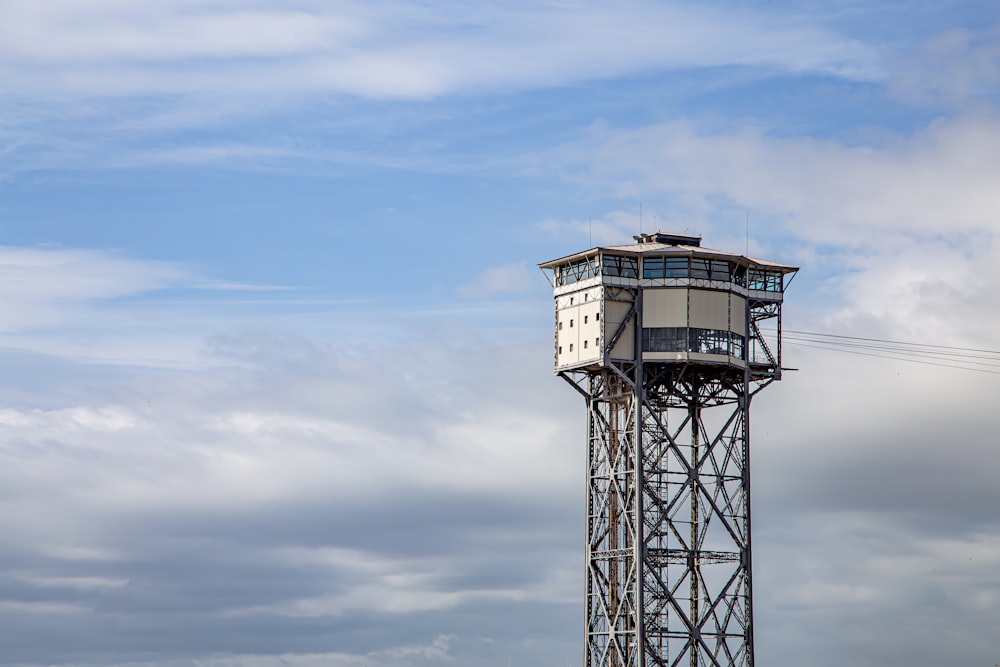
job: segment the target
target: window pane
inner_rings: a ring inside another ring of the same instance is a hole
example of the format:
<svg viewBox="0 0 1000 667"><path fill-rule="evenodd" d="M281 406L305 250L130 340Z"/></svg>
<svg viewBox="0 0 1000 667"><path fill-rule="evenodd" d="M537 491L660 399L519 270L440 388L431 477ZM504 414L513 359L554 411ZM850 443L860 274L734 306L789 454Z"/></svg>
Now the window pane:
<svg viewBox="0 0 1000 667"><path fill-rule="evenodd" d="M688 274L688 257L680 258L672 257L665 260L665 276L671 278L686 278Z"/></svg>
<svg viewBox="0 0 1000 667"><path fill-rule="evenodd" d="M717 355L730 355L740 358L745 358L745 340L743 336L724 330L714 330L694 328L673 327L671 328L644 328L642 332L642 349L646 352L687 352Z"/></svg>
<svg viewBox="0 0 1000 667"><path fill-rule="evenodd" d="M783 275L779 272L756 269L749 270L748 285L748 289L778 292L782 292Z"/></svg>
<svg viewBox="0 0 1000 667"><path fill-rule="evenodd" d="M739 265L735 265L733 268L732 277L732 281L737 285L745 287L746 285L746 267Z"/></svg>
<svg viewBox="0 0 1000 667"><path fill-rule="evenodd" d="M602 271L604 275L629 278L638 278L638 262L637 258L611 255L602 255Z"/></svg>
<svg viewBox="0 0 1000 667"><path fill-rule="evenodd" d="M709 279L709 260L692 258L691 260L690 277L693 279Z"/></svg>
<svg viewBox="0 0 1000 667"><path fill-rule="evenodd" d="M744 353L744 337L734 333L730 333L731 340L730 355L743 359L745 358Z"/></svg>
<svg viewBox="0 0 1000 667"><path fill-rule="evenodd" d="M567 264L559 267L559 274L557 280L557 285L566 285L591 278L599 274L596 258L590 258Z"/></svg>
<svg viewBox="0 0 1000 667"><path fill-rule="evenodd" d="M691 352L710 354L728 354L728 331L691 328L689 340L690 345L689 348Z"/></svg>
<svg viewBox="0 0 1000 667"><path fill-rule="evenodd" d="M685 351L687 344L687 329L680 327L673 327L671 328L644 328L642 334L642 345L644 351L653 352L678 352Z"/></svg>
<svg viewBox="0 0 1000 667"><path fill-rule="evenodd" d="M664 258L660 257L643 258L643 278L664 278Z"/></svg>
<svg viewBox="0 0 1000 667"><path fill-rule="evenodd" d="M729 262L717 260L712 260L711 265L711 279L715 281L729 281L730 269Z"/></svg>

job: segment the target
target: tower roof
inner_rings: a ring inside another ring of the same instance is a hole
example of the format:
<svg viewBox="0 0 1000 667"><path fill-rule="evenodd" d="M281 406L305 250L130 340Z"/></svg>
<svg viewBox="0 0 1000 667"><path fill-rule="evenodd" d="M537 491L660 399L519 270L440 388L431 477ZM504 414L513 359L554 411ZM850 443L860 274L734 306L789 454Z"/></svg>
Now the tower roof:
<svg viewBox="0 0 1000 667"><path fill-rule="evenodd" d="M634 236L636 243L631 244L607 246L598 246L539 264L540 268L551 269L569 262L589 257L601 252L635 256L648 255L668 255L698 257L735 261L750 266L765 268L783 273L793 273L798 271L798 267L767 260L751 257L741 254L701 247L701 237L683 234L658 232Z"/></svg>

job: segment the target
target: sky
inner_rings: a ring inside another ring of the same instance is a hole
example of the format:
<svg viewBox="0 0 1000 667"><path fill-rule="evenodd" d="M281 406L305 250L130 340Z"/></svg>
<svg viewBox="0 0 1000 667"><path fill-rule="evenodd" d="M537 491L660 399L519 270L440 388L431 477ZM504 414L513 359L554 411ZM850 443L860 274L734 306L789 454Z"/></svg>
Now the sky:
<svg viewBox="0 0 1000 667"><path fill-rule="evenodd" d="M553 302L537 263L655 229L703 235L704 245L802 266L786 295L785 328L985 349L1000 347L1000 7L993 1L708 2L212 0L0 0L0 665L39 667L279 667L580 666L583 655L584 405L553 372ZM998 375L787 345L785 379L757 396L752 421L757 662L770 666L988 667L1000 661L1000 452L996 441Z"/></svg>

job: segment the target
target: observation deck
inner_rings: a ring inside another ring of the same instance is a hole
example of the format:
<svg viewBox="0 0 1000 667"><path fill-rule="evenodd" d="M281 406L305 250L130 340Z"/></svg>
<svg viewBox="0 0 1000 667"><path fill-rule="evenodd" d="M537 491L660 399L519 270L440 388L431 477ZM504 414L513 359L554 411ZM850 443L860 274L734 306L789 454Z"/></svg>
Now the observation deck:
<svg viewBox="0 0 1000 667"><path fill-rule="evenodd" d="M780 309L785 286L798 267L702 247L700 237L659 232L635 236L635 244L596 247L538 265L552 272L556 305L555 328L555 371L598 370L614 362L647 362L718 365L752 369L754 375L780 375ZM761 330L759 322L776 317L779 325L773 336Z"/></svg>

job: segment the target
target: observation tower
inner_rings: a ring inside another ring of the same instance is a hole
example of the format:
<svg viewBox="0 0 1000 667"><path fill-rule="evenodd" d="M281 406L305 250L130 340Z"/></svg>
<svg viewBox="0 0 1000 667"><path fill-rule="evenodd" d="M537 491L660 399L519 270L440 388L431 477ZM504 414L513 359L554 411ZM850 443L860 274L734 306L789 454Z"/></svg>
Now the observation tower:
<svg viewBox="0 0 1000 667"><path fill-rule="evenodd" d="M586 647L585 667L754 667L753 644L749 422L751 397L781 376L781 309L784 289L799 268L702 247L700 237L659 232L635 236L636 244L593 248L539 265L553 272L555 303L555 371L583 396L587 405Z"/></svg>

